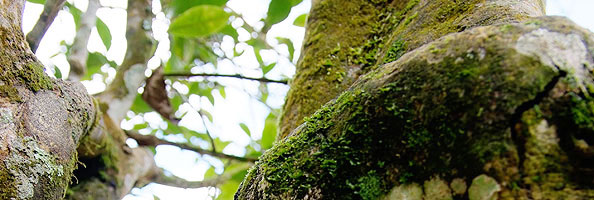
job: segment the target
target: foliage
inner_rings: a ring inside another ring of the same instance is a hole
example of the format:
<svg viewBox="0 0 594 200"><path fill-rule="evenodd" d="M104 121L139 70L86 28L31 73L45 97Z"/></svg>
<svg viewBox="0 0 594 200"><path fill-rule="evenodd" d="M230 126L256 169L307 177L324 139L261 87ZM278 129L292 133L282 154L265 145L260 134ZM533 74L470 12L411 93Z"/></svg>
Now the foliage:
<svg viewBox="0 0 594 200"><path fill-rule="evenodd" d="M266 10L260 11L265 17L254 23L243 18L245 14L230 7L228 0L162 0L162 10L153 10L153 13L163 14L169 23L168 32L169 47L166 51L168 56L159 55L159 50L149 53L162 62L155 66L163 66L163 79L166 86L163 94L169 98L170 119L166 119L165 114L141 97L146 88L138 88L138 93L123 123L123 129L155 136L162 139L176 138L173 142L207 150L250 158L259 156L273 145L277 132L277 123L280 112L280 105L271 102L282 100L287 86L270 80L285 80L292 74L286 73L294 67L295 48L296 44L286 35L269 38L265 37L273 26L286 20L293 8L303 0L271 0ZM123 63L107 53L114 49L116 39L123 36L115 32L111 19L98 15L94 29L106 51L89 51L86 60L86 73L80 78L86 86L98 82L108 86ZM216 185L215 199L231 199L252 163L216 157L197 156L197 161L209 163L210 167L204 174L205 180L222 179ZM226 125L224 115L217 107L239 101L232 99L239 95L247 96L251 103L259 108L255 110L247 107L234 112L243 113L256 112L253 119L241 119L233 129L219 127ZM62 10L71 15L76 31L83 28L85 8L69 0ZM68 79L67 67L56 65L45 71L57 78ZM63 50L54 56L63 55L68 58L75 56L72 41L65 40L60 43ZM299 27L305 27L307 14L297 13L299 17L286 23ZM157 18L145 19L145 31L155 32L154 25ZM230 69L235 72L231 78L217 77L218 74L229 74ZM257 69L252 66L247 60L257 60ZM31 3L44 4L44 0L27 0ZM115 7L103 5L98 10L114 9ZM161 114L160 119L153 120L156 110ZM156 38L156 33L154 40L162 43L164 39ZM129 49L126 51L138 51L138 49ZM149 65L149 70L157 67Z"/></svg>

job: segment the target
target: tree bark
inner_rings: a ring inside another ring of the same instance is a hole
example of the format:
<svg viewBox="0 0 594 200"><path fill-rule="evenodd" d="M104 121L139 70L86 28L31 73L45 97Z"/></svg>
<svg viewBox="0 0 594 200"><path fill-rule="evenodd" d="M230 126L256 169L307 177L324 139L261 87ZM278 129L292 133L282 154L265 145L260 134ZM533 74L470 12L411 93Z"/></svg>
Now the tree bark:
<svg viewBox="0 0 594 200"><path fill-rule="evenodd" d="M331 0L329 1L313 1L311 12L307 24L302 56L298 62L296 74L291 83L291 88L284 106L280 126L280 139L287 135L303 122L303 118L311 115L325 103L334 98L348 87L362 75L383 64L395 60L399 56L420 46L447 34L466 30L474 27L494 24L518 22L531 17L544 15L544 2L539 0L520 1L512 0L473 0L460 2L444 0L435 1L419 0L367 1L360 0L347 2Z"/></svg>
<svg viewBox="0 0 594 200"><path fill-rule="evenodd" d="M31 51L26 42L20 26L24 1L0 0L0 7L0 161L0 199L61 199L70 182L73 170L77 168L77 157L76 149L80 140L93 127L96 116L95 108L91 98L81 84L55 80L47 76L44 72L44 68Z"/></svg>
<svg viewBox="0 0 594 200"><path fill-rule="evenodd" d="M498 0L486 1L325 1L313 1L303 51L282 118L280 141L262 156L256 166L252 168L236 194L236 199L468 199L594 199L592 187L594 148L589 146L593 143L594 125L594 78L591 72L594 67L594 38L592 33L563 18L555 17L538 17L544 12L544 2L539 0L529 1Z"/></svg>
<svg viewBox="0 0 594 200"><path fill-rule="evenodd" d="M162 170L155 165L152 152L146 148L128 148L125 143L127 136L119 127L119 123L137 95L136 90L145 79L144 72L153 44L144 28L145 20L151 20L150 1L144 0L130 1L128 23L129 44L126 60L118 70L118 75L107 91L95 98L90 97L81 84L52 79L43 72L44 68L31 51L26 42L20 26L24 0L14 1L0 0L0 159L0 199L121 199L135 186L142 186L154 180L174 177L164 177ZM79 162L82 167L77 170Z"/></svg>

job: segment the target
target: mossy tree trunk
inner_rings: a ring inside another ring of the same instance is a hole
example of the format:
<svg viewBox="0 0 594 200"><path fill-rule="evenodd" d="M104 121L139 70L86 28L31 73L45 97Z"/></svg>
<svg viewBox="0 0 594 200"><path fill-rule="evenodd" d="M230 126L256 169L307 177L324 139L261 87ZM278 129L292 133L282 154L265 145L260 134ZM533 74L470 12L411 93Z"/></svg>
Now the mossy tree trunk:
<svg viewBox="0 0 594 200"><path fill-rule="evenodd" d="M592 33L563 18L543 17L545 1L537 0L520 1L510 0L431 1L427 0L362 1L314 0L301 58L284 109L279 140L250 171L236 194L237 199L537 199L594 199L594 146L594 92L594 38Z"/></svg>
<svg viewBox="0 0 594 200"><path fill-rule="evenodd" d="M128 51L123 65L118 68L118 75L106 91L95 97L89 96L82 84L53 79L47 76L42 65L31 51L21 30L21 18L25 0L0 0L0 199L120 199L136 186L140 187L163 176L162 171L155 165L152 152L147 148L128 148L125 143L127 137L118 124L136 96L136 90L145 80L144 72L153 43L147 31L143 29L144 20L151 19L150 0L130 0L128 6L128 18L127 31L133 35L128 41L129 47L138 51ZM85 166L78 169L80 163Z"/></svg>
<svg viewBox="0 0 594 200"><path fill-rule="evenodd" d="M73 170L77 167L77 147L81 138L92 128L96 117L93 101L82 85L51 79L44 72L44 68L29 49L21 29L21 18L24 1L0 0L0 161L0 199L61 199L70 182Z"/></svg>

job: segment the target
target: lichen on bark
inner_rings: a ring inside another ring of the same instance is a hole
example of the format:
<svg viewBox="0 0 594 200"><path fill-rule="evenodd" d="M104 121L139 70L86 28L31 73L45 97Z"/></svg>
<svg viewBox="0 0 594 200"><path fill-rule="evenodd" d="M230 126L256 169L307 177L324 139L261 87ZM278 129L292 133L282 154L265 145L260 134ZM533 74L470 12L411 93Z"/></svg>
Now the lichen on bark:
<svg viewBox="0 0 594 200"><path fill-rule="evenodd" d="M80 138L90 129L89 122L95 120L95 109L90 98L82 85L53 79L46 75L43 67L30 50L25 40L20 26L21 22L22 8L25 1L16 1L0 0L0 131L0 195L0 199L62 199L72 177L72 172L77 166L77 154L76 150Z"/></svg>

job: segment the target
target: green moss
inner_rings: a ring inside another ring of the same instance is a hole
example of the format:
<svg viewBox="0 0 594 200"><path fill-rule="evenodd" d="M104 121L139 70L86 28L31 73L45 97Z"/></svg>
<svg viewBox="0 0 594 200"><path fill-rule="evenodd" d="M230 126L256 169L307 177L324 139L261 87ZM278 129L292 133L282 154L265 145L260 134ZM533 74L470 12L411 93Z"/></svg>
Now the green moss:
<svg viewBox="0 0 594 200"><path fill-rule="evenodd" d="M15 178L12 174L8 173L8 170L4 168L4 165L0 165L0 199L8 199L13 198L17 196L17 189L16 185Z"/></svg>
<svg viewBox="0 0 594 200"><path fill-rule="evenodd" d="M573 118L574 123L580 128L584 129L593 130L594 132L594 98L584 96L583 98L578 95L573 93L571 93L573 106L571 107L571 111Z"/></svg>
<svg viewBox="0 0 594 200"><path fill-rule="evenodd" d="M320 191L326 199L355 199L373 196L376 191L385 191L396 184L425 181L436 174L446 174L445 180L457 177L473 177L483 172L483 167L488 163L504 160L515 151L515 145L510 138L510 119L517 115L516 110L522 105L535 99L560 73L541 63L539 59L519 54L507 43L500 42L509 40L514 35L496 37L502 27L492 27L479 30L481 38L474 32L450 35L407 55L403 61L387 64L360 78L360 82L320 109L310 117L290 136L268 151L261 159L255 169L251 170L244 184L262 188L262 193L277 196L287 195L302 198L314 191ZM362 184L370 190L368 194L361 193ZM495 39L483 41L482 36ZM370 171L378 177L370 176Z"/></svg>
<svg viewBox="0 0 594 200"><path fill-rule="evenodd" d="M410 22L413 22L411 21L418 17L418 12L413 15L409 17L408 16L404 22L404 24L405 26L410 24Z"/></svg>
<svg viewBox="0 0 594 200"><path fill-rule="evenodd" d="M16 101L20 101L20 98L14 87L18 85L25 86L26 88L36 92L40 90L45 89L49 90L54 89L55 85L52 79L46 75L44 71L43 72L44 67L36 62L31 62L31 63L18 67L14 68L4 67L0 70L0 80L3 84L0 90L2 93L8 95L11 99Z"/></svg>
<svg viewBox="0 0 594 200"><path fill-rule="evenodd" d="M382 185L381 177L380 177L374 173L376 172L372 170L368 172L368 176L365 176L358 179L358 185L359 191L357 192L361 197L362 199L367 200L373 200L377 199L383 194L387 191L382 189Z"/></svg>
<svg viewBox="0 0 594 200"><path fill-rule="evenodd" d="M395 19L396 15L401 18L418 4L420 0L412 0L404 2L376 1L324 1L314 5L311 12L312 18L309 22L304 47L303 57L297 67L297 73L288 95L284 110L291 111L282 115L280 137L281 139L302 122L303 117L313 114L316 109L348 87L355 81L359 74L363 74L383 63L384 48L390 44L389 34L400 20Z"/></svg>
<svg viewBox="0 0 594 200"><path fill-rule="evenodd" d="M16 88L12 86L4 85L0 85L0 96L9 98L10 99L17 102L21 102L22 100Z"/></svg>
<svg viewBox="0 0 594 200"><path fill-rule="evenodd" d="M37 91L44 89L46 89L50 90L54 88L54 84L52 80L47 76L43 70L45 68L40 64L36 63L32 63L28 65L27 66L28 69L23 70L19 70L18 76L26 83L29 88L36 92Z"/></svg>
<svg viewBox="0 0 594 200"><path fill-rule="evenodd" d="M394 61L398 59L405 53L406 43L402 40L398 39L398 40L393 41L391 46L388 50L388 51L384 57L384 59L383 63L388 63Z"/></svg>

